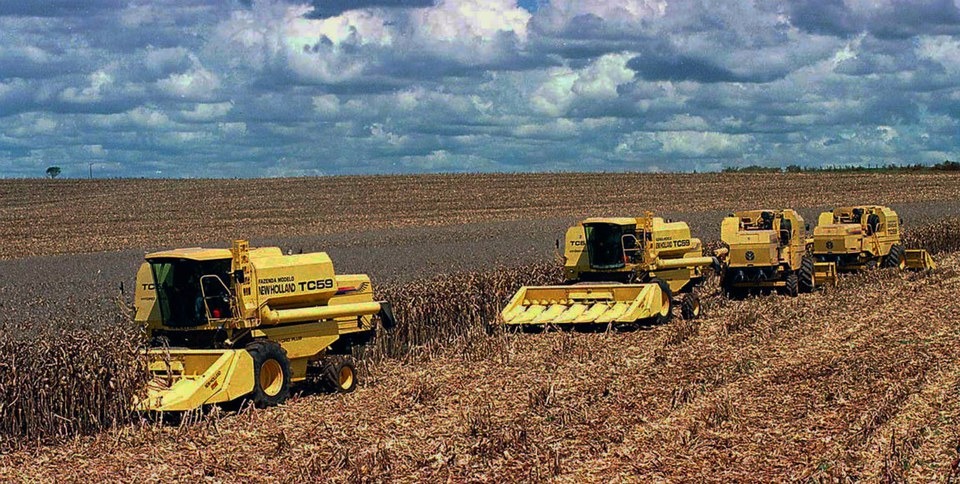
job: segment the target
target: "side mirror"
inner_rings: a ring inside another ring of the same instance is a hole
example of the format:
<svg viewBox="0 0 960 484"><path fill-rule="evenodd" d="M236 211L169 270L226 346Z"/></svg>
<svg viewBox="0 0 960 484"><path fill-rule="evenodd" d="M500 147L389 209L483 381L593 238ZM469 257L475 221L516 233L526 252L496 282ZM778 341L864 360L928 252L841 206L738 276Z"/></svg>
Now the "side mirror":
<svg viewBox="0 0 960 484"><path fill-rule="evenodd" d="M810 231L810 226L808 222L806 225L805 223L805 231Z"/></svg>
<svg viewBox="0 0 960 484"><path fill-rule="evenodd" d="M558 251L560 247L560 243L559 239L555 239L555 246Z"/></svg>
<svg viewBox="0 0 960 484"><path fill-rule="evenodd" d="M241 283L241 284L245 282L245 277L243 269L239 269L233 272L233 278L234 278L236 282Z"/></svg>

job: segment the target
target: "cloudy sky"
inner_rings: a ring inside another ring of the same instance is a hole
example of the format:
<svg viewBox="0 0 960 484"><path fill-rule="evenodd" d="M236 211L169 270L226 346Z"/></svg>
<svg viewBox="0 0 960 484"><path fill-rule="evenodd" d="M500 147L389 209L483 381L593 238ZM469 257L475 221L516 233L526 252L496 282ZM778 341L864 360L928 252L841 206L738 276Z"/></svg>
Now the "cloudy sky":
<svg viewBox="0 0 960 484"><path fill-rule="evenodd" d="M50 165L62 166L64 176L87 176L91 162L95 176L231 177L374 173L577 170L701 171L739 165L927 163L960 158L960 0L809 0L791 1L621 0L314 0L292 1L152 0L0 0L0 177L39 176Z"/></svg>

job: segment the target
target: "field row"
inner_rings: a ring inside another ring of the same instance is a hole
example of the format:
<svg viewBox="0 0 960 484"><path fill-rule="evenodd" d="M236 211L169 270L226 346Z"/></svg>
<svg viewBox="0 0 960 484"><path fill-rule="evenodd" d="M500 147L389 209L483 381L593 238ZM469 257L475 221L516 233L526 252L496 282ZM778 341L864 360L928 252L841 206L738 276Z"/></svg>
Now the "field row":
<svg viewBox="0 0 960 484"><path fill-rule="evenodd" d="M720 212L765 206L803 208L859 203L903 204L960 200L960 176L952 174L917 174L561 174L392 176L235 180L0 180L0 241L0 259L37 255L178 246L227 240L240 235L253 239L365 232L368 239L379 239L379 231L386 228L427 227L494 222L628 214L641 215L643 210L676 213Z"/></svg>

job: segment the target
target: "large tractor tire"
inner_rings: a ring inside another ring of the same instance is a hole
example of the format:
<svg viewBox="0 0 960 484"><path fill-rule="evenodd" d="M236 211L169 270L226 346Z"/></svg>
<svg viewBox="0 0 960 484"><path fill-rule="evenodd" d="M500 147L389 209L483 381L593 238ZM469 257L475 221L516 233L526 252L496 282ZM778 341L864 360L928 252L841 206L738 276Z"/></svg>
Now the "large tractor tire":
<svg viewBox="0 0 960 484"><path fill-rule="evenodd" d="M350 356L333 356L328 358L324 368L323 375L328 386L334 391L340 393L349 393L355 390L357 383L357 376L355 364Z"/></svg>
<svg viewBox="0 0 960 484"><path fill-rule="evenodd" d="M799 279L796 273L792 273L787 276L785 281L786 285L784 289L785 294L791 297L796 297L799 293Z"/></svg>
<svg viewBox="0 0 960 484"><path fill-rule="evenodd" d="M681 300L681 317L686 320L696 319L700 317L702 310L700 301L697 295L691 292L691 293L684 294Z"/></svg>
<svg viewBox="0 0 960 484"><path fill-rule="evenodd" d="M905 249L900 244L894 244L891 248L887 256L883 257L882 266L884 268L903 268L905 253Z"/></svg>
<svg viewBox="0 0 960 484"><path fill-rule="evenodd" d="M657 284L660 288L663 306L661 312L654 317L654 323L659 325L668 323L672 318L673 314L673 299L672 292L668 284L663 279L655 278L649 282Z"/></svg>
<svg viewBox="0 0 960 484"><path fill-rule="evenodd" d="M813 258L807 255L802 258L801 266L798 273L799 285L800 291L806 293L813 292L815 285L815 281L814 277L815 271L815 264Z"/></svg>
<svg viewBox="0 0 960 484"><path fill-rule="evenodd" d="M275 341L260 340L253 342L246 346L247 351L253 359L254 375L254 388L249 398L257 408L264 408L281 404L289 397L292 374L290 363L285 350Z"/></svg>

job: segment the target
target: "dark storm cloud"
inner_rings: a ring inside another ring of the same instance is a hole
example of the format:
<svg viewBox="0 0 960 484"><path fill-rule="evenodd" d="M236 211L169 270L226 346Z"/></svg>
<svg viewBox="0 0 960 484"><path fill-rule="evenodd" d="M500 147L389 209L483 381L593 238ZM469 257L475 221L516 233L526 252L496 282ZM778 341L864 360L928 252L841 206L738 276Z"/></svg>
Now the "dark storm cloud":
<svg viewBox="0 0 960 484"><path fill-rule="evenodd" d="M322 18L335 16L349 10L369 8L420 8L434 6L435 0L340 0L336 1L316 0L311 1L314 10L307 16L311 18Z"/></svg>
<svg viewBox="0 0 960 484"><path fill-rule="evenodd" d="M683 55L665 55L661 53L652 53L635 57L628 62L628 67L634 70L643 78L647 80L692 81L704 83L725 82L768 82L782 76L786 73L762 75L741 75L707 61Z"/></svg>
<svg viewBox="0 0 960 484"><path fill-rule="evenodd" d="M917 2L890 0L854 6L843 0L800 0L787 3L792 24L806 31L830 35L849 36L863 32L867 32L879 38L903 39L924 34L955 34L960 32L960 9L953 0L936 0Z"/></svg>
<svg viewBox="0 0 960 484"><path fill-rule="evenodd" d="M62 17L83 16L120 9L128 3L126 0L52 0L36 1L0 0L0 16L47 17Z"/></svg>
<svg viewBox="0 0 960 484"><path fill-rule="evenodd" d="M789 13L793 24L809 32L829 35L848 36L860 32L864 27L862 20L849 9L843 0L798 0L788 3Z"/></svg>

